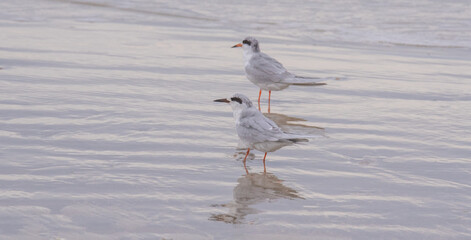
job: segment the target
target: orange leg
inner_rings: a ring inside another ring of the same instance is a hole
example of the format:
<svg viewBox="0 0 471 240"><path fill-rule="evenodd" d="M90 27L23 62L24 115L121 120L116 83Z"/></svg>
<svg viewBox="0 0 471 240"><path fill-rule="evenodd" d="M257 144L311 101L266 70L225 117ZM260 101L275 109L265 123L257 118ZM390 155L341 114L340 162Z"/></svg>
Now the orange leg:
<svg viewBox="0 0 471 240"><path fill-rule="evenodd" d="M248 148L247 152L243 161L245 170L246 170L246 173L249 174L249 173L246 166L246 159L249 154L250 150L250 148Z"/></svg>
<svg viewBox="0 0 471 240"><path fill-rule="evenodd" d="M265 174L266 172L266 170L265 159L267 155L267 152L266 152L263 159L264 171Z"/></svg>
<svg viewBox="0 0 471 240"><path fill-rule="evenodd" d="M261 111L260 102L262 91L262 90L261 88L259 94L258 103L259 111Z"/></svg>
<svg viewBox="0 0 471 240"><path fill-rule="evenodd" d="M269 94L268 107L268 113L270 113L270 104L271 94L271 90L269 90Z"/></svg>

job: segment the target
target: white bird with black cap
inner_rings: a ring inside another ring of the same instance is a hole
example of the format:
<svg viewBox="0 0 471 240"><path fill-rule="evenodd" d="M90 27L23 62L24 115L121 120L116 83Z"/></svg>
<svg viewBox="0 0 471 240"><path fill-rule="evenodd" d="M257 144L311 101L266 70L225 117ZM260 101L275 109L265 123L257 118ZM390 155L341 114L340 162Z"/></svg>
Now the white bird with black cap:
<svg viewBox="0 0 471 240"><path fill-rule="evenodd" d="M282 147L294 144L300 142L307 142L309 137L310 138L315 136L308 136L292 134L284 132L276 125L276 123L264 116L260 111L255 108L249 98L242 94L236 93L229 99L226 98L214 100L216 102L223 102L228 103L232 106L236 127L236 131L241 141L248 149L243 161L245 170L248 173L246 166L246 159L251 149L255 149L265 153L263 160L264 170L266 172L265 160L266 158L267 152L272 152L277 150Z"/></svg>
<svg viewBox="0 0 471 240"><path fill-rule="evenodd" d="M270 112L270 105L271 91L280 91L292 85L307 86L315 86L326 85L326 83L320 83L315 81L331 79L329 78L314 78L297 76L287 71L279 61L260 51L259 43L254 37L247 37L242 42L235 45L231 48L241 47L243 50L243 54L245 65L245 69L246 75L249 80L260 88L258 103L259 110L261 110L260 105L260 99L262 92L262 90L269 91L268 112Z"/></svg>

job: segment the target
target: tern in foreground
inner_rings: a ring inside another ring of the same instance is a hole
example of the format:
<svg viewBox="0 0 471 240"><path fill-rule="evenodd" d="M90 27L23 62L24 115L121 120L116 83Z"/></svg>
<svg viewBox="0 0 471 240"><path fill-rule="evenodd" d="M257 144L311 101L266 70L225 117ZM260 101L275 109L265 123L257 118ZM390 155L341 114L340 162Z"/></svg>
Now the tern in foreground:
<svg viewBox="0 0 471 240"><path fill-rule="evenodd" d="M314 137L312 136L305 136L292 134L283 132L276 124L276 123L264 116L260 111L255 108L250 100L245 95L236 93L230 99L218 99L213 101L220 102L229 103L233 110L233 115L235 119L236 131L241 141L248 149L243 161L245 170L248 173L246 166L246 160L251 149L255 149L265 153L263 160L264 168L264 172L266 172L265 160L267 153L275 151L282 147L300 142L307 142L306 137Z"/></svg>
<svg viewBox="0 0 471 240"><path fill-rule="evenodd" d="M260 88L258 103L259 110L261 110L260 105L260 99L262 90L269 91L268 112L270 112L270 105L271 91L280 91L292 85L309 86L313 86L326 85L326 83L319 83L315 81L328 79L326 78L312 78L297 76L287 71L280 62L266 54L261 52L258 41L252 37L247 37L240 43L233 46L232 48L242 47L245 65L245 69L246 75L249 80Z"/></svg>

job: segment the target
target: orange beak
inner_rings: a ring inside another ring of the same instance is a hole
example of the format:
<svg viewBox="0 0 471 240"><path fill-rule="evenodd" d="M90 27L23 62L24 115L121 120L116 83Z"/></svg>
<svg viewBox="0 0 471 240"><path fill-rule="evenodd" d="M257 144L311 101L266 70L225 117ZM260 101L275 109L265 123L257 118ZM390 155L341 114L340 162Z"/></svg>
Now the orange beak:
<svg viewBox="0 0 471 240"><path fill-rule="evenodd" d="M233 46L232 47L232 48L241 47L243 46L241 45L243 44L239 43Z"/></svg>

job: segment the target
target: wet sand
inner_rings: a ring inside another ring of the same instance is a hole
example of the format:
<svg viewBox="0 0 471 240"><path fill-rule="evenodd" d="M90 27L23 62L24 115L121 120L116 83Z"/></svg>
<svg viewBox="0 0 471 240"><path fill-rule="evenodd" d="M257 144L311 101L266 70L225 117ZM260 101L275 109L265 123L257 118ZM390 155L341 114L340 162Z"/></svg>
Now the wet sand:
<svg viewBox="0 0 471 240"><path fill-rule="evenodd" d="M263 174L262 153L253 150L247 163L250 174L246 175L242 162L244 150L239 149L230 107L211 102L239 91L256 101L259 90L245 78L241 50L229 48L247 35L235 29L212 27L212 20L128 10L103 4L77 4L61 1L22 1L18 4L2 3L0 46L0 234L6 239L359 239L471 239L471 84L471 57L469 49L394 45L314 44L305 39L261 32L257 34L262 50L281 61L287 69L300 75L344 78L322 87L292 87L272 94L272 112L287 130L312 133L325 136L300 145L283 148L267 156L267 174ZM268 94L264 92L262 106L266 112Z"/></svg>

